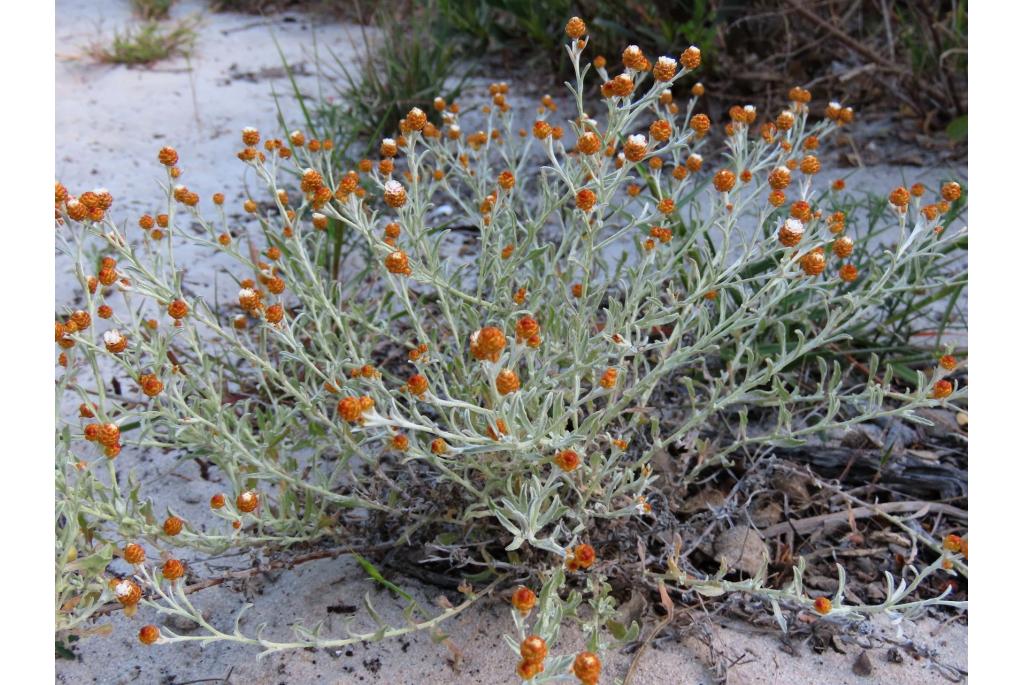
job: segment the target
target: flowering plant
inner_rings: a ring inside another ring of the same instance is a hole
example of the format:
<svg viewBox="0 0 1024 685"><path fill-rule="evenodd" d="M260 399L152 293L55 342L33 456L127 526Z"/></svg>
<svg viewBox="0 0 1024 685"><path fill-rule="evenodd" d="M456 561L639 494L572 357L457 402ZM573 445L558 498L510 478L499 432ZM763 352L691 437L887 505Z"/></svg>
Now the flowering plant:
<svg viewBox="0 0 1024 685"><path fill-rule="evenodd" d="M659 487L651 456L684 441L701 456L685 466L684 487L755 446L794 445L806 437L884 416L915 419L914 410L964 398L942 363L908 390L874 359L864 385L844 383L844 369L823 359L827 349L874 315L876 305L894 292L935 287L923 266L964 235L940 226L961 189L950 181L935 205L900 187L889 199L899 236L894 247L870 262L859 261L842 212L825 213L841 190L815 191L818 145L853 118L852 110L830 103L821 122L811 123L808 91L793 88L790 107L758 128L755 108L733 107L724 158L713 166L700 156L712 124L695 110L703 87L678 104L671 90L701 62L696 46L651 64L635 45L623 52L624 71L613 76L599 59L585 64L585 26L575 17L566 28L576 81L568 86L575 108L564 129L548 96L528 129L515 127L505 84L494 84L479 131L464 133L458 104L435 100L437 125L419 108L407 112L399 136L381 141L379 161L344 170L331 166L331 141L307 140L301 132L261 142L259 131L244 129L239 158L266 188L266 199L243 204L260 235L247 244L232 230L219 193L213 218L200 210L198 195L180 183L177 151L164 147L166 211L139 219L141 242L109 218L113 198L102 190L73 197L58 183L55 201L59 242L74 261L87 304L55 325L60 354L57 400L77 395L81 425L63 425L57 436L57 628L73 632L112 602L190 618L201 627L193 637L148 625L139 633L143 643L230 640L272 651L310 646L338 646L437 626L514 574L534 576L540 596L523 586L513 596L519 675L538 682L572 672L583 683L598 682L603 649L637 637L639 626L618 626L598 532L652 516L651 493ZM214 624L189 600L185 566L169 550L277 549L340 540L429 544L433 562L446 561L464 580L465 602L434 616L410 599L410 623L330 638L317 627L298 627L289 642ZM224 528L197 528L170 510L161 521L135 478L119 478L113 464L123 448L172 448L217 468L231 488L209 502ZM922 578L951 566L966 574L964 549L936 547L936 561L874 608L843 606L843 582L828 606L805 595L799 565L788 589L768 588L763 573L742 582L687 574L671 555L645 573L710 596L740 590L772 602L838 615L914 610L951 601L942 596L911 600ZM190 296L174 245L190 244L225 254L240 268L237 298L228 303ZM566 621L579 621L588 636L586 653L546 657ZM357 241L365 252L349 259L357 277L332 278L328 251ZM110 367L135 381L138 393L110 393L101 380ZM585 110L584 81L595 73L601 82L601 116ZM818 366L816 387L800 386L788 371L805 360ZM116 554L134 567L131 578L109 580L106 568ZM161 565L148 564L143 542L165 553ZM102 248L98 271L89 249Z"/></svg>

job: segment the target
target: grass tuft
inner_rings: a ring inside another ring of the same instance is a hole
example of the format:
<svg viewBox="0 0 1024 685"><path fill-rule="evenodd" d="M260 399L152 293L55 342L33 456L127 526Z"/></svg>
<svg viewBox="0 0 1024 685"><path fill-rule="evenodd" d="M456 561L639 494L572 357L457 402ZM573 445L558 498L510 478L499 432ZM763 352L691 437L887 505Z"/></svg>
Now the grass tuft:
<svg viewBox="0 0 1024 685"><path fill-rule="evenodd" d="M154 20L149 20L133 28L126 29L123 33L116 31L110 46L95 44L89 49L89 54L97 61L110 64L139 65L149 64L176 56L189 54L196 37L197 19L184 19L166 28Z"/></svg>
<svg viewBox="0 0 1024 685"><path fill-rule="evenodd" d="M133 0L131 2L134 13L142 19L148 21L166 20L169 16L170 10L174 0Z"/></svg>

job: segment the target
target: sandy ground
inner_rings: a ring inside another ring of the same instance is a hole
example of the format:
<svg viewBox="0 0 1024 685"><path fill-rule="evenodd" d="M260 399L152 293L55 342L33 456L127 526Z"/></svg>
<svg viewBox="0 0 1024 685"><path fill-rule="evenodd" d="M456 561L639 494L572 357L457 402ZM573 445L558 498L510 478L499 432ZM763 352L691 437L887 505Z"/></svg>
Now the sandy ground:
<svg viewBox="0 0 1024 685"><path fill-rule="evenodd" d="M109 35L130 20L127 0L58 0L57 5L57 134L56 176L74 192L105 186L115 195L114 216L133 224L139 213L155 212L162 172L154 160L157 149L166 143L178 148L185 173L182 180L207 200L214 191L227 191L229 202L241 203L242 166L235 158L240 128L253 125L268 135L280 135L271 87L285 93L288 87L266 23L253 16L205 13L205 3L183 0L175 4L174 17L203 13L196 49L190 60L175 59L144 70L100 65L82 57L88 40ZM420 634L376 644L360 644L337 652L297 651L256 659L258 649L223 644L143 648L134 637L140 624L160 619L143 611L133 620L115 616L112 636L87 639L78 645L78 661L57 661L56 680L62 683L334 683L512 683L515 658L500 638L513 627L504 599L478 604L444 626L450 636L449 647ZM901 650L902 664L887 661L888 642L867 636L817 655L807 644L795 644L795 655L784 650L777 632L760 632L746 625L713 628L717 659L698 640L665 634L642 658L632 683L715 683L715 664L728 664L728 683L886 683L912 685L939 681L941 665L966 670L967 626L927 623L904 627L915 648ZM291 623L325 621L327 635L344 634L344 615L327 611L329 606L358 605L368 592L379 610L397 624L402 622L400 607L348 559L318 561L231 589L223 587L202 591L196 600L214 623L227 628L243 601L256 604L241 626L249 635L263 622L274 639L288 639ZM154 492L157 512L171 505L194 525L214 525L205 503L219 486L198 478L193 463L178 464L171 454L126 450L117 461L120 470L134 469L144 481L160 477L166 485ZM849 186L884 193L897 183L923 181L932 185L952 176L966 178L966 169L874 167L851 174ZM307 16L274 17L273 30L289 61L310 64L312 31ZM196 293L207 296L228 283L224 258L193 251L180 257L193 277L185 276ZM352 49L354 27L318 22L317 37L344 54ZM74 304L77 286L66 274L70 261L57 256L57 307ZM199 578L218 573L211 565L236 566L241 559L211 560L185 555ZM607 660L605 683L624 676L633 656L618 653ZM431 607L441 593L410 580L393 579ZM852 667L866 647L873 668L869 675L856 675ZM568 631L560 650L573 651L581 645L579 633ZM296 106L285 100L285 117L298 122ZM300 86L312 91L316 79L300 75Z"/></svg>

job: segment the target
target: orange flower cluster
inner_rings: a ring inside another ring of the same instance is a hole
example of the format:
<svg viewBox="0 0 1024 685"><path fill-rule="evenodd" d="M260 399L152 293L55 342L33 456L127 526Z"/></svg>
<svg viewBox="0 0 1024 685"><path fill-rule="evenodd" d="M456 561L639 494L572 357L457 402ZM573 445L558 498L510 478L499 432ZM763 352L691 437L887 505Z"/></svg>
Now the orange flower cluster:
<svg viewBox="0 0 1024 685"><path fill-rule="evenodd" d="M140 388L147 397L156 397L162 392L164 385L155 374L141 374L138 380Z"/></svg>
<svg viewBox="0 0 1024 685"><path fill-rule="evenodd" d="M627 74L620 74L612 79L603 83L600 88L603 98L621 97L627 97L633 92L634 86L633 80Z"/></svg>
<svg viewBox="0 0 1024 685"><path fill-rule="evenodd" d="M429 389L429 385L426 377L421 374L415 374L410 376L405 386L405 390L411 394L422 399L425 394Z"/></svg>
<svg viewBox="0 0 1024 685"><path fill-rule="evenodd" d="M530 635L522 641L520 649L521 660L516 669L517 675L524 680L531 680L544 670L543 662L548 653L548 648L545 640L538 635Z"/></svg>
<svg viewBox="0 0 1024 685"><path fill-rule="evenodd" d="M576 546L566 560L566 568L570 571L585 570L590 568L596 562L596 552L592 546L584 543Z"/></svg>
<svg viewBox="0 0 1024 685"><path fill-rule="evenodd" d="M554 458L555 463L562 471L571 472L580 466L580 457L573 449L566 449L557 453Z"/></svg>
<svg viewBox="0 0 1024 685"><path fill-rule="evenodd" d="M583 188L576 193L576 207L585 212L588 212L592 210L596 203L596 194L591 190L587 188Z"/></svg>
<svg viewBox="0 0 1024 685"><path fill-rule="evenodd" d="M121 435L120 430L117 424L111 423L102 424L96 423L89 423L84 428L84 436L87 441L96 442L103 448L105 456L111 459L115 458L120 453L121 449L120 439Z"/></svg>
<svg viewBox="0 0 1024 685"><path fill-rule="evenodd" d="M520 379L514 370L505 368L501 370L497 375L495 381L495 386L499 394L503 396L516 392L520 389Z"/></svg>
<svg viewBox="0 0 1024 685"><path fill-rule="evenodd" d="M578 654L575 659L573 665L573 672L580 681L582 685L597 685L600 675L602 665L600 658L594 653L589 651L585 651Z"/></svg>
<svg viewBox="0 0 1024 685"><path fill-rule="evenodd" d="M250 513L256 510L259 504L259 494L253 490L246 490L239 494L236 499L236 506L239 511L245 513Z"/></svg>
<svg viewBox="0 0 1024 685"><path fill-rule="evenodd" d="M426 343L420 343L417 347L411 350L408 354L409 360L414 362L419 360L427 354L429 348Z"/></svg>
<svg viewBox="0 0 1024 685"><path fill-rule="evenodd" d="M397 250L388 254L385 260L385 267L389 272L394 274L408 276L412 274L412 270L410 265L408 256L403 250Z"/></svg>
<svg viewBox="0 0 1024 685"><path fill-rule="evenodd" d="M109 585L119 603L126 608L134 608L142 597L142 592L140 587L131 579L119 579L115 578L110 580Z"/></svg>
<svg viewBox="0 0 1024 685"><path fill-rule="evenodd" d="M936 399L944 399L952 394L954 389L950 380L942 379L937 381L933 387L932 397Z"/></svg>
<svg viewBox="0 0 1024 685"><path fill-rule="evenodd" d="M854 118L854 113L852 108L848 107L842 107L839 103L831 102L826 107L825 112L825 116L840 126L851 123Z"/></svg>
<svg viewBox="0 0 1024 685"><path fill-rule="evenodd" d="M488 326L474 332L470 338L470 352L474 358L483 361L497 362L506 345L506 337L500 329Z"/></svg>
<svg viewBox="0 0 1024 685"><path fill-rule="evenodd" d="M518 586L511 596L511 602L514 608L524 617L528 615L536 604L537 600L536 594L531 590L524 586Z"/></svg>
<svg viewBox="0 0 1024 685"><path fill-rule="evenodd" d="M180 561L172 558L167 560L163 565L161 570L161 574L164 579L173 583L175 581L185 576L185 565Z"/></svg>
<svg viewBox="0 0 1024 685"><path fill-rule="evenodd" d="M818 247L813 250L803 255L800 261L800 266L807 275L812 276L817 276L824 272L826 261L823 247Z"/></svg>
<svg viewBox="0 0 1024 685"><path fill-rule="evenodd" d="M371 410L374 405L373 399L367 396L357 397L350 396L341 399L338 403L337 407L340 417L349 423L362 424L365 420L363 415Z"/></svg>
<svg viewBox="0 0 1024 685"><path fill-rule="evenodd" d="M164 522L162 528L164 533L169 536L172 537L176 536L182 532L184 526L184 522L181 518L172 515L167 517Z"/></svg>

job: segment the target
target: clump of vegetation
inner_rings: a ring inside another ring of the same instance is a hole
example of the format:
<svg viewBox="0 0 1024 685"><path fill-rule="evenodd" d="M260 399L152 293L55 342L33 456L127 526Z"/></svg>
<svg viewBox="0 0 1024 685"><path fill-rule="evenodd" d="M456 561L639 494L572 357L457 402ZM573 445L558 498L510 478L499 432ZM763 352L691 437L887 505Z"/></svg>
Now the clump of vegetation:
<svg viewBox="0 0 1024 685"><path fill-rule="evenodd" d="M891 112L908 112L927 129L946 127L951 138L962 139L966 133L967 2L929 3L895 1L884 5L845 0L819 7L785 0L758 0L746 4L718 0L629 0L535 1L529 0L438 0L440 34L469 53L503 56L505 65L532 64L559 84L571 75L571 66L557 46L554 29L578 7L594 19L589 48L612 59L623 43L648 46L655 55L670 54L679 44L701 44L705 54L704 79L729 96L715 97L708 103L712 114L723 114L738 97L764 108L784 106L788 83L814 81L838 98L880 104Z"/></svg>
<svg viewBox="0 0 1024 685"><path fill-rule="evenodd" d="M110 45L94 44L88 51L93 58L103 63L130 65L146 65L176 56L187 55L195 41L197 19L185 19L167 26L157 20L149 20L120 32L116 30Z"/></svg>
<svg viewBox="0 0 1024 685"><path fill-rule="evenodd" d="M148 21L157 21L167 19L174 0L132 0L133 11L141 18Z"/></svg>
<svg viewBox="0 0 1024 685"><path fill-rule="evenodd" d="M614 54L625 44L647 45L656 55L671 54L680 44L698 44L703 46L705 66L714 57L716 21L714 10L706 0L694 0L687 2L640 2L633 0L586 0L582 3L563 0L540 2L529 0L438 0L438 11L442 21L437 27L448 39L458 41L466 51L476 54L501 53L534 62L533 66L543 66L545 75L555 67L554 79L571 75L571 66L559 44L558 31L560 25L578 5L589 16L598 17L592 22L589 48L597 54Z"/></svg>
<svg viewBox="0 0 1024 685"><path fill-rule="evenodd" d="M408 6L407 11L397 15L384 8L374 13L374 29L361 29L362 49L357 60L340 55L329 46L317 45L317 67L322 89L316 101L306 98L296 87L294 95L304 102L303 107L308 114L306 124L311 129L361 147L356 154L366 154L384 132L394 130L403 113L414 107L430 112L433 98L439 96L451 100L458 96L468 72L456 78L457 50L452 44L441 37L438 28L438 15L432 3Z"/></svg>
<svg viewBox="0 0 1024 685"><path fill-rule="evenodd" d="M270 651L341 646L433 628L499 589L512 591L508 670L533 683L570 679L597 684L605 651L636 640L641 628L616 612L624 588L652 585L670 617L674 604L666 588L710 598L746 595L786 632L805 619L848 623L872 614L909 617L934 608L964 608L947 575L967 576L965 530L916 527L866 503L912 539L914 554L880 575L875 600L851 600L843 567L831 592L810 589L803 557L701 560L651 523L686 520L676 499L715 478L756 471L762 450L793 447L876 420L924 421L917 412L965 402L960 361L943 348L903 380L875 353L853 369L835 349L906 297L912 311L948 284L949 274L934 266L967 237L955 221L965 199L960 183L893 189L884 212L893 237L885 249L871 254L854 237L842 184L820 186L818 149L853 119L853 109L832 101L811 121L811 92L793 87L786 109L766 118L751 106L734 106L724 126L726 153L705 159L713 122L695 111L699 94L677 102L672 87L702 63L698 47L652 60L631 45L614 72L587 60L587 27L576 17L566 26L572 107L566 115L546 96L528 121L515 121L507 83L493 83L485 119L465 128L459 104L439 96L404 110L394 133L377 141L378 160L338 167L334 142L295 131L282 140L243 128L238 158L263 189L241 206L259 229L251 241L240 239L218 192L212 217L200 210L198 193L179 182L178 152L166 146L156 156L167 172L162 212L140 217L141 246L111 216L114 199L107 191L54 192L59 242L75 264L85 304L55 321L59 397L76 396L80 416L57 433L56 616L61 635L82 635L91 616L114 610L183 617L198 626L190 636L146 622L137 635L143 644L229 641ZM322 625L296 625L292 636L277 636L198 610L185 583L187 553L255 549L282 554L336 547L405 601L407 624L388 625L367 599L365 615L377 628L327 636ZM155 512L143 485L113 467L123 449L167 447L218 472L225 489L210 496L211 525L197 526L173 510ZM390 582L361 551L379 544L429 551L428 563L459 579L464 601L433 612ZM227 302L191 297L174 249L184 243L222 253L239 267L238 290ZM368 260L338 279L325 261L333 221L363 243ZM586 648L575 655L558 644L564 625L579 626ZM583 105L588 78L602 94L601 114ZM112 370L134 382L125 392L106 388ZM109 561L119 555L132 571L111 578Z"/></svg>

